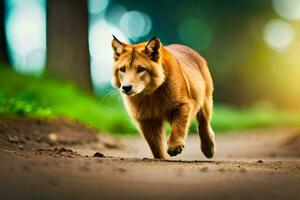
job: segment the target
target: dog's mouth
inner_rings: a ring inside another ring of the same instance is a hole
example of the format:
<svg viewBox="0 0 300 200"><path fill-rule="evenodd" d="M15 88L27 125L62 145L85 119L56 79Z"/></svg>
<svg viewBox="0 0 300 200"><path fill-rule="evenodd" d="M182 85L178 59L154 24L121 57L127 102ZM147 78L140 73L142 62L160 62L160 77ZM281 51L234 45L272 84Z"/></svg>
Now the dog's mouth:
<svg viewBox="0 0 300 200"><path fill-rule="evenodd" d="M122 90L120 91L127 96L134 96L136 93L137 92L131 91L126 92Z"/></svg>
<svg viewBox="0 0 300 200"><path fill-rule="evenodd" d="M124 93L125 95L129 96L133 96L137 93L131 92L127 92L129 93Z"/></svg>
<svg viewBox="0 0 300 200"><path fill-rule="evenodd" d="M121 92L127 96L134 96L143 92L143 89L139 89L136 91L137 90L132 90L125 92L127 91L121 90Z"/></svg>

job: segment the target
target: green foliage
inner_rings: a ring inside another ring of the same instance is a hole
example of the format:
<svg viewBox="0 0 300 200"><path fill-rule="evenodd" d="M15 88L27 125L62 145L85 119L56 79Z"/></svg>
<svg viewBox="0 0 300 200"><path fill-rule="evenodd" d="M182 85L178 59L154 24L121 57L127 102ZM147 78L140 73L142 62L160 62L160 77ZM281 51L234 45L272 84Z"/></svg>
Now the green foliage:
<svg viewBox="0 0 300 200"><path fill-rule="evenodd" d="M122 102L117 91L111 91L110 95L102 96L101 98L97 98L80 90L72 84L48 78L40 78L18 74L6 69L0 69L0 113L10 115L14 114L18 115L35 116L66 116L80 121L89 124L94 127L105 132L122 133L129 133L136 132L123 107Z"/></svg>
<svg viewBox="0 0 300 200"><path fill-rule="evenodd" d="M66 116L88 124L104 132L120 134L136 134L137 132L132 123L125 110L118 92L109 87L100 93L104 95L97 98L80 90L72 84L48 78L40 78L29 76L21 75L0 67L0 114L34 116ZM300 114L263 108L251 108L242 110L226 106L215 106L214 116L212 123L214 128L217 132L221 131L236 130L265 127L282 126L295 126L300 124ZM196 126L193 121L191 132L196 132ZM168 125L167 129L171 129Z"/></svg>
<svg viewBox="0 0 300 200"><path fill-rule="evenodd" d="M215 106L213 119L212 122L212 126L218 131L225 131L247 129L259 128L276 127L294 127L299 126L300 122L300 116L299 112L286 111L282 110L278 110L273 108L261 107L254 107L239 109L233 107L218 105L220 106Z"/></svg>

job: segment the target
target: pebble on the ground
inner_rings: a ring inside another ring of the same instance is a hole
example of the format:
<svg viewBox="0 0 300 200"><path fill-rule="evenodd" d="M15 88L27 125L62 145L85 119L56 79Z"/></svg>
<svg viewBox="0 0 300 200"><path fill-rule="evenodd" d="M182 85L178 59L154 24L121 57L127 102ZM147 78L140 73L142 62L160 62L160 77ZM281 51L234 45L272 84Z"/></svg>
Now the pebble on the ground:
<svg viewBox="0 0 300 200"><path fill-rule="evenodd" d="M92 156L95 157L104 157L104 154L100 153L101 152L97 152Z"/></svg>

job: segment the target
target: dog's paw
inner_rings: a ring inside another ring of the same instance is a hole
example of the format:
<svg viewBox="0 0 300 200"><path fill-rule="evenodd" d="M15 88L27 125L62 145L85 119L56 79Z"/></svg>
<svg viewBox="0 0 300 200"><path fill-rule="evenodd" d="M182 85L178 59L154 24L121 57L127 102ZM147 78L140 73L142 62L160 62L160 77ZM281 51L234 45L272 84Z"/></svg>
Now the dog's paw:
<svg viewBox="0 0 300 200"><path fill-rule="evenodd" d="M179 145L173 147L169 147L167 153L171 156L175 156L179 154L181 154L182 150L183 150L184 146L183 144L179 144Z"/></svg>
<svg viewBox="0 0 300 200"><path fill-rule="evenodd" d="M204 154L207 158L212 158L214 155L216 151L215 144L214 140L210 140L212 141L208 141L205 143L201 144L201 149Z"/></svg>

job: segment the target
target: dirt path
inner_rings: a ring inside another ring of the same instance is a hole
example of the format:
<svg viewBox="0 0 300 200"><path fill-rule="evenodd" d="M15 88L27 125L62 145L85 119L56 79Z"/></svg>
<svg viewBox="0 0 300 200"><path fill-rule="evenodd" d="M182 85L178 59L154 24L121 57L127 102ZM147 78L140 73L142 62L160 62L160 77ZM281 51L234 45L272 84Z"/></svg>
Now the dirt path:
<svg viewBox="0 0 300 200"><path fill-rule="evenodd" d="M116 139L102 135L96 136L95 131L87 127L65 119L49 120L14 118L1 117L0 122L0 200L20 199L25 200L44 199L141 199L237 199L300 199L300 141L299 130L290 130L284 129L252 131L248 134L242 133L228 133L217 136L218 155L212 160L205 159L200 151L198 135L189 135L183 154L170 160L159 160L149 159L150 153L143 139L137 137Z"/></svg>

